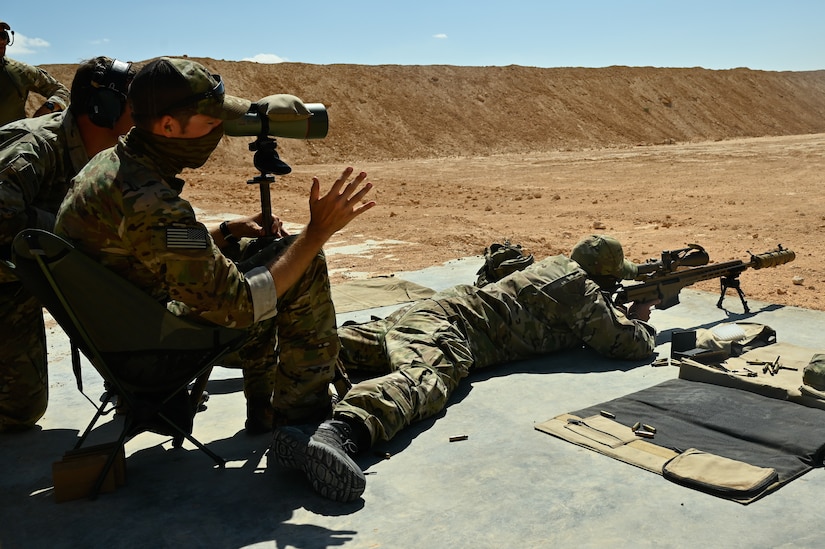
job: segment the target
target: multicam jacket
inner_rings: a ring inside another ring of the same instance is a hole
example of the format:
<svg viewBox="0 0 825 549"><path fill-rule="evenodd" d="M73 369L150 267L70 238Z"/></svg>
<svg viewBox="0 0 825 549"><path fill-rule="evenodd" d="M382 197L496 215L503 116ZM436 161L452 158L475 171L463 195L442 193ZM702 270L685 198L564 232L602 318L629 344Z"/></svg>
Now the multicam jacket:
<svg viewBox="0 0 825 549"><path fill-rule="evenodd" d="M30 92L35 92L59 106L64 110L68 107L70 99L70 92L64 85L42 69L8 58L2 58L0 62L0 126L26 117L25 108L27 99Z"/></svg>
<svg viewBox="0 0 825 549"><path fill-rule="evenodd" d="M139 153L127 145L128 137L121 137L117 146L103 151L93 158L76 178L58 214L55 232L74 241L78 248L132 282L160 301L168 303L171 310L179 314L193 315L219 325L242 328L250 326L255 319L252 295L246 279L233 262L222 254L213 241L206 227L197 221L192 205L180 196L184 182L177 177L163 176L157 163L147 156Z"/></svg>
<svg viewBox="0 0 825 549"><path fill-rule="evenodd" d="M459 286L436 295L447 310L463 319L465 329L474 335L470 340L472 353L479 367L585 345L606 357L627 360L648 358L655 347L655 329L642 321L628 319L623 312L616 309L575 261L560 255L542 260L493 284L477 289L471 286Z"/></svg>
<svg viewBox="0 0 825 549"><path fill-rule="evenodd" d="M0 257L9 258L11 242L18 232L26 228L53 229L56 215L61 202L67 191L71 180L89 160L74 117L69 110L36 118L20 120L0 127ZM14 276L0 270L0 283L15 281Z"/></svg>

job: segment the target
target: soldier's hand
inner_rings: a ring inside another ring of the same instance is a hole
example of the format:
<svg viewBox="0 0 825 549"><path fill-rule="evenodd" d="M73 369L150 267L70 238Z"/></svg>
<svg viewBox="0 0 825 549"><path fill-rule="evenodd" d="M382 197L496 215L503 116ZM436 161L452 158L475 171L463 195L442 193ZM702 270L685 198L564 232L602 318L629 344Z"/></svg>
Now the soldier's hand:
<svg viewBox="0 0 825 549"><path fill-rule="evenodd" d="M236 238L255 238L265 236L263 224L263 214L259 213L253 216L239 218L226 222L231 234ZM282 222L278 216L271 215L271 236L276 237L283 237L289 235L284 227Z"/></svg>
<svg viewBox="0 0 825 549"><path fill-rule="evenodd" d="M652 301L637 303L633 303L628 310L627 317L631 319L636 319L644 321L649 321L651 314L651 309L657 304L661 303L661 300L657 299Z"/></svg>
<svg viewBox="0 0 825 549"><path fill-rule="evenodd" d="M260 213L247 220L249 224L249 230L255 231L255 234L250 234L249 237L261 236L265 236L263 217L263 213ZM271 225L270 230L271 236L278 237L288 236L288 231L284 228L283 223L279 217L275 215L271 215L270 220Z"/></svg>
<svg viewBox="0 0 825 549"><path fill-rule="evenodd" d="M37 117L53 113L62 110L61 106L60 106L53 102L47 101L42 105L33 113L32 117Z"/></svg>
<svg viewBox="0 0 825 549"><path fill-rule="evenodd" d="M373 186L370 182L363 183L368 175L364 172L360 172L352 181L348 181L353 172L353 168L347 167L325 195L321 196L320 191L320 183L317 177L313 177L309 203L311 218L306 230L306 235L325 243L333 234L345 226L357 216L372 208L375 204L373 200L364 202L363 199Z"/></svg>

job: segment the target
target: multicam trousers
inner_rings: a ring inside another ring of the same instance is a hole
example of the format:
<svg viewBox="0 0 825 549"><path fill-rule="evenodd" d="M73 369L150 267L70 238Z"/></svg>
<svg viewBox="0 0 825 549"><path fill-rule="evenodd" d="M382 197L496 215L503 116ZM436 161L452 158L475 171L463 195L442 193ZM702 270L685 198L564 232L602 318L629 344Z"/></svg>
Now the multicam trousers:
<svg viewBox="0 0 825 549"><path fill-rule="evenodd" d="M0 377L0 432L26 429L32 427L45 413L48 400L48 384L45 329L42 307L37 299L32 296L17 282L0 284Z"/></svg>
<svg viewBox="0 0 825 549"><path fill-rule="evenodd" d="M339 349L335 311L331 298L330 285L325 257L322 251L316 257L301 279L278 299L278 313L275 317L255 324L249 330L249 336L241 349L222 359L222 366L243 368L244 390L248 400L271 398L276 414L291 421L299 421L303 417L316 417L317 413L328 412L331 405L328 385L333 381ZM263 262L282 253L294 239L288 237L275 242L258 260Z"/></svg>
<svg viewBox="0 0 825 549"><path fill-rule="evenodd" d="M399 431L409 424L435 414L445 407L449 397L474 364L474 359L460 320L446 314L436 301L428 299L385 319L354 326L343 326L338 330L342 345L341 358L350 376L365 374L378 376L356 383L334 409L334 416L355 418L366 425L373 443L380 439L389 440Z"/></svg>

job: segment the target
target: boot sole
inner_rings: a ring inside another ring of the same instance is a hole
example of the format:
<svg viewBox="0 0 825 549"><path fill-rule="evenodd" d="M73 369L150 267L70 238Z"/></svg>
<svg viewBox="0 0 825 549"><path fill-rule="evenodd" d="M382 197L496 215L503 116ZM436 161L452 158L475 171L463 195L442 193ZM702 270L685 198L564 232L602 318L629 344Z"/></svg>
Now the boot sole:
<svg viewBox="0 0 825 549"><path fill-rule="evenodd" d="M341 502L350 502L359 498L364 492L366 481L363 473L356 463L347 455L328 445L313 441L310 436L293 427L283 427L275 431L272 447L280 465L303 471L314 490L326 498Z"/></svg>

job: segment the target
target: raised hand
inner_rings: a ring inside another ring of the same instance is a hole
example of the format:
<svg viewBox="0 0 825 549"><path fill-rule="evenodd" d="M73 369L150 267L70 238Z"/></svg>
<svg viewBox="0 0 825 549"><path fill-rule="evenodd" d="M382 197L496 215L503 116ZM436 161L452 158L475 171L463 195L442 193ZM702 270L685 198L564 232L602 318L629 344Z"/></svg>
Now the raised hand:
<svg viewBox="0 0 825 549"><path fill-rule="evenodd" d="M321 196L319 179L313 176L309 202L311 219L305 231L308 238L325 242L336 232L344 227L357 216L372 208L376 203L371 200L364 203L363 199L372 188L373 184L369 182L363 183L368 175L364 172L360 172L352 181L348 181L354 170L348 166L325 195Z"/></svg>

